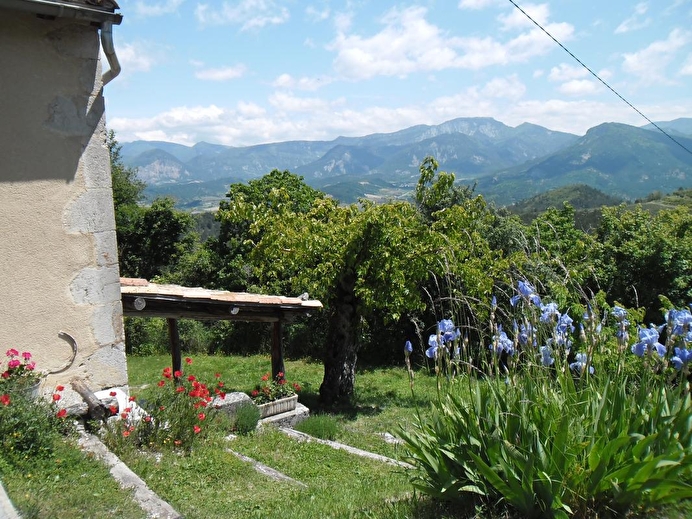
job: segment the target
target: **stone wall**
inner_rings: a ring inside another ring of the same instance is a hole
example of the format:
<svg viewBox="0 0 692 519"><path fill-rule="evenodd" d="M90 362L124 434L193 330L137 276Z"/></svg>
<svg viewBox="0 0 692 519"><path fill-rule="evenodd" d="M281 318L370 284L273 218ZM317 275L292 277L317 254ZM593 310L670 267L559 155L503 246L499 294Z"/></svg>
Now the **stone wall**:
<svg viewBox="0 0 692 519"><path fill-rule="evenodd" d="M4 360L4 352L10 347L33 353L39 369L55 371L64 366L71 356L71 346L57 335L63 331L73 336L79 347L72 368L46 379L43 390L48 391L58 383L65 384L76 377L84 378L93 390L125 385L127 381L109 157L105 135L105 119L99 56L100 47L98 28L85 22L67 19L45 19L26 13L0 10L0 192L0 359ZM68 393L68 399L78 400L77 395Z"/></svg>

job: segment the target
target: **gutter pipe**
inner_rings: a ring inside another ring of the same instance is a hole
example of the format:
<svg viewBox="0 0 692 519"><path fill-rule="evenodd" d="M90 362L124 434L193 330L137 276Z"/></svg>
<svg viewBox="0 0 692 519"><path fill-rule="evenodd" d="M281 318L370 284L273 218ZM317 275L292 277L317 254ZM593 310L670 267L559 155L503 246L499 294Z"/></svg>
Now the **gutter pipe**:
<svg viewBox="0 0 692 519"><path fill-rule="evenodd" d="M0 0L0 8L4 8L31 13L50 19L57 18L71 18L99 25L101 33L100 38L102 46L110 67L102 76L102 82L104 86L121 73L121 67L114 49L112 28L113 24L121 24L123 15L109 11L78 4L67 4L60 1L42 0Z"/></svg>

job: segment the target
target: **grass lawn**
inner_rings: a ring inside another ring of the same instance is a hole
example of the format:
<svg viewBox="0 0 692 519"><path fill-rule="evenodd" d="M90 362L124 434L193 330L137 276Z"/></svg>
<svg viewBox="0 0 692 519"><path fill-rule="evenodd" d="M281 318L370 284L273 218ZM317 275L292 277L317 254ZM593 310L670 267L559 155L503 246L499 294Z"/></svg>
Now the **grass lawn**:
<svg viewBox="0 0 692 519"><path fill-rule="evenodd" d="M211 437L187 456L168 451L156 456L134 450L126 450L118 454L154 491L188 519L240 517L255 518L405 518L433 519L488 517L496 519L511 517L504 513L460 508L431 501L414 493L405 468L366 459L316 443L299 443L269 426L251 434L230 439ZM311 414L323 414L336 425L333 440L393 458L402 458L404 448L384 440L384 433L396 435L400 428L408 427L417 412L429 413L430 401L436 393L436 379L422 371L416 374L414 397L404 367L362 369L356 376L356 394L352 405L327 412L318 406L318 392L323 373L322 364L303 361L286 361L286 378L303 386L299 400L311 409ZM40 517L140 518L145 516L131 499L130 492L119 489L104 467L67 444L60 444L53 460L37 461L30 471L20 471L0 463L0 477L25 518ZM270 356L255 355L246 357L196 356L186 370L204 381L213 379L215 373L221 373L227 391L250 391L270 368ZM128 357L129 376L132 394L146 398L147 388L156 384L164 367L171 365L169 356ZM300 483L277 482L259 473L249 464L238 459L229 449L276 469ZM662 518L692 517L692 507L684 501L674 507L647 513L649 517Z"/></svg>

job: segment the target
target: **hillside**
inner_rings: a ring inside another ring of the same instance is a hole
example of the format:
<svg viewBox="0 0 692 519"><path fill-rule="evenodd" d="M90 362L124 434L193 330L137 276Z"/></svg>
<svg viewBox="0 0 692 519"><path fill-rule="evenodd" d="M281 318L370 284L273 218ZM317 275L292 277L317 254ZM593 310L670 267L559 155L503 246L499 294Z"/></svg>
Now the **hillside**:
<svg viewBox="0 0 692 519"><path fill-rule="evenodd" d="M590 129L583 137L550 130L536 125L525 123L513 128L490 118L460 118L437 125L419 125L392 133L338 138L332 141L293 141L245 147L232 147L203 143L189 147L170 143L138 141L123 144L122 155L126 164L138 168L140 178L148 184L147 196L171 194L185 207L196 209L211 208L223 198L230 184L260 177L273 169L288 170L304 177L307 183L346 203L362 198L384 200L409 196L418 179L418 166L425 156L432 155L438 160L441 170L454 172L459 183L477 185L476 190L498 205L508 205L556 188L581 184L626 200L641 198L654 191L669 192L692 186L692 155L659 131L614 123L606 123ZM657 123L691 151L692 144L692 118Z"/></svg>

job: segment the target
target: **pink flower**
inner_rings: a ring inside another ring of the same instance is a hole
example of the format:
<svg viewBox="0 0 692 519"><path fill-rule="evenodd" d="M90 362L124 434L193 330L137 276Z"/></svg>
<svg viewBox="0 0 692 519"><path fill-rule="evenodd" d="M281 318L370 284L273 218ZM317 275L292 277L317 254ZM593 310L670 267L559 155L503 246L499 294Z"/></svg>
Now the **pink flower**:
<svg viewBox="0 0 692 519"><path fill-rule="evenodd" d="M1 376L1 377L6 379L9 378L10 374L9 371L4 371Z"/></svg>
<svg viewBox="0 0 692 519"><path fill-rule="evenodd" d="M32 356L30 352L23 352L22 354L22 358L26 360L30 360Z"/></svg>
<svg viewBox="0 0 692 519"><path fill-rule="evenodd" d="M8 350L7 349L6 356L11 357L18 356L19 354L19 353L16 349L12 348Z"/></svg>
<svg viewBox="0 0 692 519"><path fill-rule="evenodd" d="M17 359L13 359L8 362L8 368L10 369L14 369L18 368L21 364L21 362Z"/></svg>
<svg viewBox="0 0 692 519"><path fill-rule="evenodd" d="M30 362L25 365L25 369L29 371L33 371L35 368L35 362L31 361L33 362Z"/></svg>

